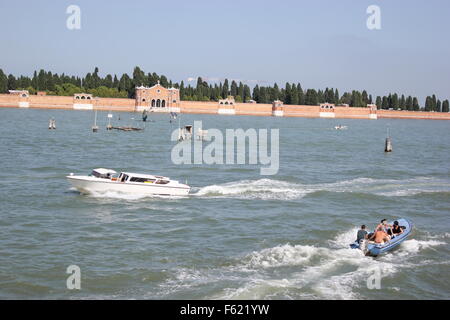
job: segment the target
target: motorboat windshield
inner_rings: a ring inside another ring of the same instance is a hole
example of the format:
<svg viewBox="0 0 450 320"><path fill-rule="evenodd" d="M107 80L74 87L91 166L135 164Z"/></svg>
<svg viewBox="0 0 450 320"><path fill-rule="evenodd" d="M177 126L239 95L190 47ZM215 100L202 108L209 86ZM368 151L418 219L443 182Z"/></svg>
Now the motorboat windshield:
<svg viewBox="0 0 450 320"><path fill-rule="evenodd" d="M111 179L113 175L117 174L117 172L113 170L101 168L96 168L98 169L94 169L91 173L91 177L92 176L99 178L107 179Z"/></svg>

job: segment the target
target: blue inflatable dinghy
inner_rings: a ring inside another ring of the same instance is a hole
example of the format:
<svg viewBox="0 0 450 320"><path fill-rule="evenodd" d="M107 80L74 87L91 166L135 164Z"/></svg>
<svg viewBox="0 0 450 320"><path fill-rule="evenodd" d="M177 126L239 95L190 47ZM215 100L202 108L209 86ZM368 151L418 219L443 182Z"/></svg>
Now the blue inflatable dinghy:
<svg viewBox="0 0 450 320"><path fill-rule="evenodd" d="M375 256L386 253L396 247L406 239L410 235L413 228L413 224L407 219L402 218L396 220L403 229L403 233L397 235L389 241L382 244L378 244L371 241L365 241L361 244L356 242L356 241L349 246L354 249L362 249L366 255ZM388 224L393 224L393 221Z"/></svg>

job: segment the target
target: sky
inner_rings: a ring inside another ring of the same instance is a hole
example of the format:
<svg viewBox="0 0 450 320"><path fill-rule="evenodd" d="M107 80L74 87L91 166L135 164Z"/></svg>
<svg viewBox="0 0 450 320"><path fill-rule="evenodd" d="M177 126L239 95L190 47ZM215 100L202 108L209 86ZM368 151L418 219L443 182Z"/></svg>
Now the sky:
<svg viewBox="0 0 450 320"><path fill-rule="evenodd" d="M275 82L282 87L288 82L301 83L303 88L324 89L328 87L338 88L341 93L350 90L366 90L375 96L395 92L419 97L422 105L427 95L435 94L442 99L450 98L450 0L317 0L313 1L291 0L268 1L264 0L165 0L129 1L105 0L65 0L15 1L0 0L0 68L6 73L31 76L34 70L44 69L54 72L82 76L98 67L101 75L127 73L131 75L135 66L139 66L146 72L157 72L176 82L200 76L212 82L226 78L243 81L251 85L271 85ZM65 24L70 15L65 12L70 5L78 5L81 11L81 29L69 30ZM370 15L366 11L370 5L379 5L381 16L381 30L368 30L366 22Z"/></svg>

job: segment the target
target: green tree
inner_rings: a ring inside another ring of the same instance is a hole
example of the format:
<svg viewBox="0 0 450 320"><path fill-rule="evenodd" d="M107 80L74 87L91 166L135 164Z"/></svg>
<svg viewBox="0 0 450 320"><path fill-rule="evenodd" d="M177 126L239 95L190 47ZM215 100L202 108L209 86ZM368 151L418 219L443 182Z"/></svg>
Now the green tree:
<svg viewBox="0 0 450 320"><path fill-rule="evenodd" d="M406 100L404 95L402 94L399 104L400 109L405 110L406 110Z"/></svg>
<svg viewBox="0 0 450 320"><path fill-rule="evenodd" d="M133 71L133 86L136 87L145 85L147 83L147 79L145 73L137 66L136 66Z"/></svg>
<svg viewBox="0 0 450 320"><path fill-rule="evenodd" d="M252 99L251 92L251 91L248 85L244 85L244 94L243 98L244 102L248 102L247 101Z"/></svg>
<svg viewBox="0 0 450 320"><path fill-rule="evenodd" d="M318 98L317 91L313 89L309 89L306 91L305 100L305 104L308 105L318 105Z"/></svg>
<svg viewBox="0 0 450 320"><path fill-rule="evenodd" d="M425 103L425 107L424 110L427 111L432 111L433 109L433 102L431 97L427 95Z"/></svg>
<svg viewBox="0 0 450 320"><path fill-rule="evenodd" d="M284 103L288 105L292 104L292 98L291 85L288 83L286 83L285 88L285 99Z"/></svg>
<svg viewBox="0 0 450 320"><path fill-rule="evenodd" d="M419 111L420 109L420 105L419 105L417 97L414 97L413 100L413 110L415 111Z"/></svg>
<svg viewBox="0 0 450 320"><path fill-rule="evenodd" d="M413 109L413 100L411 96L408 96L405 103L406 110L412 111Z"/></svg>
<svg viewBox="0 0 450 320"><path fill-rule="evenodd" d="M4 73L2 69L0 69L0 93L6 93L8 89L8 78L5 73Z"/></svg>
<svg viewBox="0 0 450 320"><path fill-rule="evenodd" d="M364 105L364 103L362 95L359 91L354 90L352 93L351 102L350 106L353 107L363 107Z"/></svg>
<svg viewBox="0 0 450 320"><path fill-rule="evenodd" d="M442 104L442 112L446 112L448 113L450 111L449 106L449 100L444 100Z"/></svg>
<svg viewBox="0 0 450 320"><path fill-rule="evenodd" d="M437 112L441 112L441 102L438 98L436 105L435 111Z"/></svg>
<svg viewBox="0 0 450 320"><path fill-rule="evenodd" d="M225 79L224 82L222 89L222 94L221 94L223 98L226 98L229 94L229 86L228 79Z"/></svg>
<svg viewBox="0 0 450 320"><path fill-rule="evenodd" d="M17 89L17 81L15 77L11 74L9 74L8 77L7 82L7 86L8 90L13 90Z"/></svg>
<svg viewBox="0 0 450 320"><path fill-rule="evenodd" d="M382 109L386 109L385 110L389 109L390 105L389 107L389 98L387 96L383 96L382 101Z"/></svg>
<svg viewBox="0 0 450 320"><path fill-rule="evenodd" d="M234 97L237 96L238 92L238 88L237 83L233 80L232 79L230 90L230 95Z"/></svg>
<svg viewBox="0 0 450 320"><path fill-rule="evenodd" d="M375 104L376 104L377 108L381 108L382 106L382 100L380 96L377 96Z"/></svg>

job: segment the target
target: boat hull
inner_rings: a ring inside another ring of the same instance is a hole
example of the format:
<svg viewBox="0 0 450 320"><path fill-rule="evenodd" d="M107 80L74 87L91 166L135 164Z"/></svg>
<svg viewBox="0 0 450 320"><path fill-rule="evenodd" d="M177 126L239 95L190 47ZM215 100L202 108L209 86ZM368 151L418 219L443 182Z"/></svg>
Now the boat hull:
<svg viewBox="0 0 450 320"><path fill-rule="evenodd" d="M67 178L73 187L82 193L99 193L114 192L128 194L156 195L175 196L185 196L189 194L190 188L189 186L180 184L172 185L164 185L150 184L123 182L112 181L105 179L87 179L81 176L67 176Z"/></svg>

